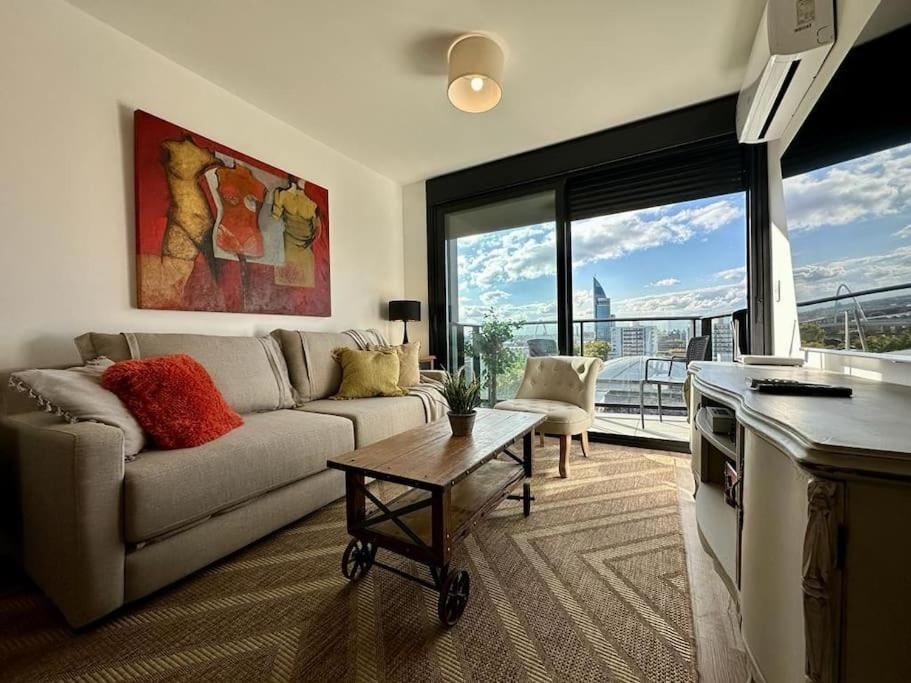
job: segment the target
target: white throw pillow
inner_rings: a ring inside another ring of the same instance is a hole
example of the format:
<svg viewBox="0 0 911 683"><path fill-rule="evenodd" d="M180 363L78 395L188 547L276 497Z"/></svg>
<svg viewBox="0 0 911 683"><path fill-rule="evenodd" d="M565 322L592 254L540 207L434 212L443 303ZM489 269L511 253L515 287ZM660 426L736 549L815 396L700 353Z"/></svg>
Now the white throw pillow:
<svg viewBox="0 0 911 683"><path fill-rule="evenodd" d="M126 461L130 461L144 448L145 438L142 428L118 397L101 385L101 376L105 369L114 364L109 358L101 357L92 361L87 362L85 366L66 369L38 369L15 372L10 375L9 384L20 391L27 392L45 411L57 414L72 423L83 421L96 422L120 428L124 435L124 456Z"/></svg>

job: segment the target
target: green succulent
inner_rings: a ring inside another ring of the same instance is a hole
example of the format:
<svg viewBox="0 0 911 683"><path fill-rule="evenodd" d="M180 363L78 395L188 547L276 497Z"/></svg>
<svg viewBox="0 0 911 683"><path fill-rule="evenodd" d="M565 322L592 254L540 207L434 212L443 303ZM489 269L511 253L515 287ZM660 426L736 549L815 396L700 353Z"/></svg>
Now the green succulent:
<svg viewBox="0 0 911 683"><path fill-rule="evenodd" d="M468 380L465 374L465 367L454 373L447 372L443 379L441 392L447 401L451 412L455 414L470 414L482 403L480 395L481 383L475 379Z"/></svg>

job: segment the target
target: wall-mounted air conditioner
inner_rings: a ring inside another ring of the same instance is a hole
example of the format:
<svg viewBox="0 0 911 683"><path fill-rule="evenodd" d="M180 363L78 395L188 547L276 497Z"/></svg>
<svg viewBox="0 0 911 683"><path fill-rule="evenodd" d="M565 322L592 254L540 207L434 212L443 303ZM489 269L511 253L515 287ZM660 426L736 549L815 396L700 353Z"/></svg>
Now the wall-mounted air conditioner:
<svg viewBox="0 0 911 683"><path fill-rule="evenodd" d="M745 143L760 143L780 137L806 94L835 40L835 15L834 0L768 0L753 45L743 85L737 103L736 124L739 141Z"/></svg>

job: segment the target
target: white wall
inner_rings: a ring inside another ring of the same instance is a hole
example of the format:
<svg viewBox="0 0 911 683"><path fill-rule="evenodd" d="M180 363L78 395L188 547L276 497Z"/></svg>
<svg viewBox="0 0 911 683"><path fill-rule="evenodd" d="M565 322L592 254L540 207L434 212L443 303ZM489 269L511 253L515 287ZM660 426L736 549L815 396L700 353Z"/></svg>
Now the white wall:
<svg viewBox="0 0 911 683"><path fill-rule="evenodd" d="M892 383L911 386L911 357L897 357L890 354L876 354L857 352L810 349L806 349L803 353L807 367L815 368L876 381L886 381Z"/></svg>
<svg viewBox="0 0 911 683"><path fill-rule="evenodd" d="M409 323L409 337L412 341L420 340L422 353L426 354L429 350L427 248L426 199L424 180L404 186L403 191L404 266L405 270L404 281L405 298L422 301L422 323ZM398 341L397 330L393 335L393 340Z"/></svg>
<svg viewBox="0 0 911 683"><path fill-rule="evenodd" d="M768 170L771 260L772 295L772 355L796 357L801 356L799 330L797 316L795 287L793 275L789 235L786 218L780 160L782 147L779 140L768 143Z"/></svg>
<svg viewBox="0 0 911 683"><path fill-rule="evenodd" d="M276 327L339 330L354 326L378 326L388 333L397 333L384 319L386 301L403 295L402 187L333 150L60 0L24 0L0 3L0 287L0 368L63 363L77 360L71 337L85 331L178 331L223 334L264 333ZM330 199L330 242L333 316L328 318L140 310L135 308L132 112L137 107L328 188Z"/></svg>

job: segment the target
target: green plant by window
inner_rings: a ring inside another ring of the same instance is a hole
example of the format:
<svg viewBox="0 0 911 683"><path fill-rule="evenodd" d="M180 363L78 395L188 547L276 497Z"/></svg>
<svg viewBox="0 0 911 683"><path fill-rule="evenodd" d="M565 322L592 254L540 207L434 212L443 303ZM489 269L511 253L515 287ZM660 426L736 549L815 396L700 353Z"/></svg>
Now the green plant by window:
<svg viewBox="0 0 911 683"><path fill-rule="evenodd" d="M522 324L501 319L492 308L484 315L482 323L467 346L467 352L471 355L479 356L486 370L484 384L488 391L488 405L492 407L497 401L498 376L506 374L515 367L521 365L522 359L517 351L507 345L514 340L516 330L520 328Z"/></svg>

